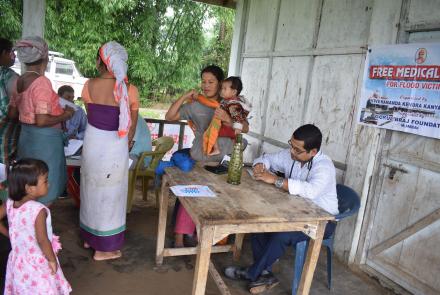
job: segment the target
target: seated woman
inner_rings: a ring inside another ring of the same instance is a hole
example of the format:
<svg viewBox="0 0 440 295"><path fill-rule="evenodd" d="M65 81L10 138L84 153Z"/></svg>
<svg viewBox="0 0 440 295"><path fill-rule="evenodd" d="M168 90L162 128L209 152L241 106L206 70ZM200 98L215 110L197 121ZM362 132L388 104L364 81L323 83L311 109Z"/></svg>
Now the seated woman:
<svg viewBox="0 0 440 295"><path fill-rule="evenodd" d="M199 95L194 89L186 93L173 103L166 114L165 119L170 121L179 120L189 120L195 133L195 137L190 152L192 158L197 161L220 161L223 156L232 152L233 142L231 138L227 137L218 137L219 154L210 156L205 153L203 149L203 140L204 134L214 116L221 120L223 125L232 126L232 120L225 110L220 108L220 99L221 82L224 78L223 70L219 66L212 65L205 68L201 71L201 86L203 95ZM195 225L188 214L182 206L180 206L177 213L175 231L175 247L183 247L183 234L193 235L195 229ZM244 122L242 129L244 133L248 132L248 123Z"/></svg>

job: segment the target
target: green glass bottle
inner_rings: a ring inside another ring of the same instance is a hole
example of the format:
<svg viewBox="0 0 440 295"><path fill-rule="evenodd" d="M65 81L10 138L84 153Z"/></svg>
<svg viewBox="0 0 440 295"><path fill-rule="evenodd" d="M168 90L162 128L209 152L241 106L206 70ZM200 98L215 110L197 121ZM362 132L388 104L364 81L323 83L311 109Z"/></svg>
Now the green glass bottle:
<svg viewBox="0 0 440 295"><path fill-rule="evenodd" d="M228 175L227 182L231 184L237 185L241 184L240 183L242 172L243 161L242 144L242 134L237 134L231 157L228 168Z"/></svg>

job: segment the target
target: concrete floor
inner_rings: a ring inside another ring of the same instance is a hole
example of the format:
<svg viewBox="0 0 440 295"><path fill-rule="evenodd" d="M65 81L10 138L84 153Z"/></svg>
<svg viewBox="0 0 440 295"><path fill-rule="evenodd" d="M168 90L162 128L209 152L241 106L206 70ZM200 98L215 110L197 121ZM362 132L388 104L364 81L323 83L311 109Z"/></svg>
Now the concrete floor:
<svg viewBox="0 0 440 295"><path fill-rule="evenodd" d="M159 269L155 268L154 260L157 223L157 211L152 204L141 200L136 200L133 210L127 217L127 224L126 243L123 249L123 258L114 261L96 262L92 259L92 251L83 249L78 230L78 211L70 199L58 200L51 210L53 218L54 232L60 235L63 248L59 255L60 263L66 277L72 285L73 294L87 295L146 294L191 294L193 273L194 257L179 257L165 258L165 265ZM325 252L322 252L315 274L310 294L395 294L384 288L374 280L364 275L360 276L352 272L345 266L333 258L334 264L333 286L331 291L327 290L326 275ZM280 280L280 284L264 294L283 295L291 294L291 282L293 271L293 249L282 258L275 268L275 274ZM3 287L4 272L9 246L8 240L0 237L0 291ZM213 260L219 271L227 265L232 264L232 254L213 254ZM232 294L249 294L245 288L247 283L225 280ZM240 264L245 266L252 261L249 241L245 239L244 248ZM210 295L220 294L214 282L209 277L206 293ZM169 237L167 242L171 242L171 231Z"/></svg>

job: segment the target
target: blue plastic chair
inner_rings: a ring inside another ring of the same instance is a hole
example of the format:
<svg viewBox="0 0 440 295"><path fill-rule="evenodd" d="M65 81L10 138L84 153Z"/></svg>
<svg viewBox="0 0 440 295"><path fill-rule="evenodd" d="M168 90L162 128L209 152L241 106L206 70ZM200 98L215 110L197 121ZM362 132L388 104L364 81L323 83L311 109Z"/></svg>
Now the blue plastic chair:
<svg viewBox="0 0 440 295"><path fill-rule="evenodd" d="M338 207L340 214L335 216L336 220L339 220L354 214L360 209L360 199L357 193L353 189L341 184L337 184ZM296 295L302 272L309 241L308 240L296 243L294 271L294 277L292 285L292 295ZM334 234L328 238L323 240L322 245L326 247L327 251L327 277L329 290L331 289L332 267L332 258Z"/></svg>

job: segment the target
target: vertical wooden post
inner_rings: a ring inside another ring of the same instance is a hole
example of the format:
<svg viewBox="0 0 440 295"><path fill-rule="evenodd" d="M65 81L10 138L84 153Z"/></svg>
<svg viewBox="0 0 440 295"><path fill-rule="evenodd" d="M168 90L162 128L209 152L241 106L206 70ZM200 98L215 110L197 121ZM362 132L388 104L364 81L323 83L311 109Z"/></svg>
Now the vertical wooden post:
<svg viewBox="0 0 440 295"><path fill-rule="evenodd" d="M33 36L37 36L44 37L45 18L46 6L46 0L23 0L23 9L22 32L22 37Z"/></svg>
<svg viewBox="0 0 440 295"><path fill-rule="evenodd" d="M309 245L305 262L297 294L309 294L310 289L314 273L318 259L320 251L324 233L325 227L328 221L320 221L317 230L316 239L310 239Z"/></svg>
<svg viewBox="0 0 440 295"><path fill-rule="evenodd" d="M180 123L179 133L178 150L181 150L183 148L183 144L185 129L185 123Z"/></svg>
<svg viewBox="0 0 440 295"><path fill-rule="evenodd" d="M160 122L159 124L159 128L158 137L162 137L164 132L164 124L165 126L164 122Z"/></svg>
<svg viewBox="0 0 440 295"><path fill-rule="evenodd" d="M234 261L238 261L240 259L242 247L244 236L244 234L235 234L235 240L233 252L233 259Z"/></svg>
<svg viewBox="0 0 440 295"><path fill-rule="evenodd" d="M211 250L213 241L214 233L214 226L205 226L201 225L200 234L200 238L199 243L197 247L197 256L193 284L192 295L204 295L205 293L207 278L209 267Z"/></svg>
<svg viewBox="0 0 440 295"><path fill-rule="evenodd" d="M167 219L168 206L169 196L168 177L165 173L162 180L162 185L160 197L159 208L158 234L157 235L156 258L156 265L162 265L163 261L163 256L165 240L166 227Z"/></svg>

